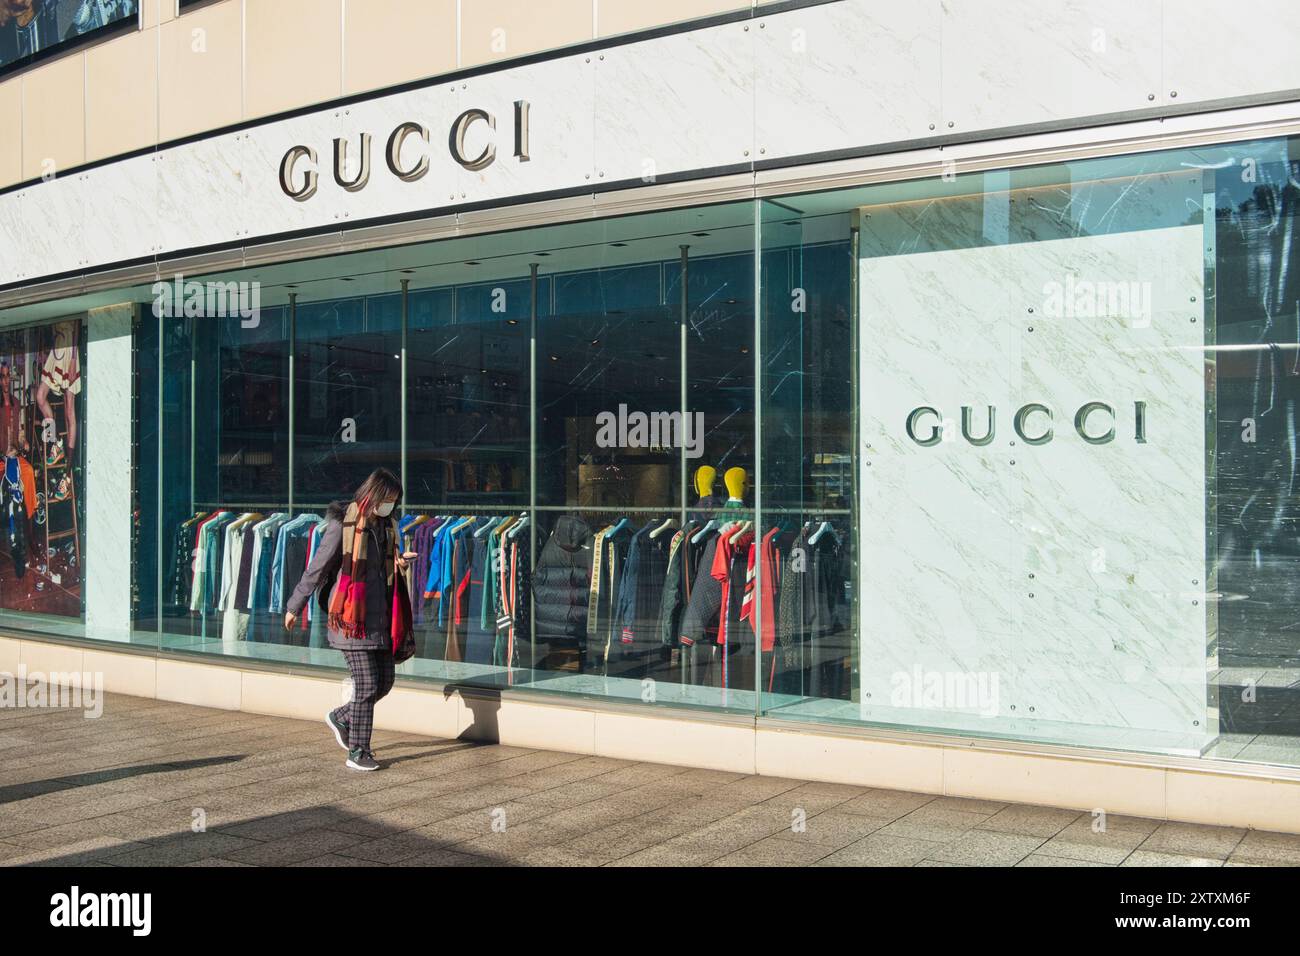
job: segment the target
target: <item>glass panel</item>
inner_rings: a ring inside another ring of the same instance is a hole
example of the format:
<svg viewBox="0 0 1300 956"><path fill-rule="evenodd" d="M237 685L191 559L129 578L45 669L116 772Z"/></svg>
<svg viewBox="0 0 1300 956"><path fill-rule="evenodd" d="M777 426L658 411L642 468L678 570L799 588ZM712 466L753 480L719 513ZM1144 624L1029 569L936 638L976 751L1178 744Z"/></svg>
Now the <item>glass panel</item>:
<svg viewBox="0 0 1300 956"><path fill-rule="evenodd" d="M774 682L763 712L786 718L856 721L988 736L1187 754L1222 753L1229 729L1209 686L1228 645L1218 610L1230 607L1222 573L1224 424L1214 441L1216 335L1226 304L1222 282L1215 297L1215 186L1238 146L1076 162L783 198L765 215L764 505L783 498L825 507L835 500L833 468L809 468L816 479L799 490L787 464L799 442L816 435L842 463L860 511L845 539L844 558L860 547L858 576L844 575L846 609L857 599L856 661L839 684L798 661L802 687ZM783 356L825 324L847 320L842 341L858 336L856 370L816 347L802 363ZM781 260L782 210L801 227L798 265ZM786 362L817 378L797 403L784 389ZM785 588L778 588L775 676L792 673L782 654ZM847 257L846 272L819 270L817 255ZM807 313L783 314L801 286L807 293ZM849 408L861 407L856 461ZM1248 148L1247 156L1277 155L1274 144ZM841 388L857 374L859 398ZM1258 499L1258 478L1244 482ZM1252 271L1275 262L1257 257Z"/></svg>
<svg viewBox="0 0 1300 956"><path fill-rule="evenodd" d="M523 508L528 505L529 471L529 280L516 279L500 282L411 292L407 374L409 507L476 506Z"/></svg>
<svg viewBox="0 0 1300 956"><path fill-rule="evenodd" d="M327 503L348 497L377 465L403 471L407 490L399 518L403 549L415 555L407 575L417 652L402 673L499 687L529 684L555 691L754 710L753 625L741 620L749 542L739 543L717 570L734 581L726 620L718 604L684 619L697 582L715 597L725 583L697 561L712 532L688 546L673 586L668 581L673 540L684 518L699 532L717 511L752 523L754 397L752 203L478 237L207 277L202 284L251 283L261 300L259 317L164 319L164 625L168 646L337 667L320 606L310 601L290 633L282 627L287 600L321 537ZM706 463L717 474L701 500L697 471ZM733 502L723 478L737 468Z"/></svg>
<svg viewBox="0 0 1300 956"><path fill-rule="evenodd" d="M539 316L537 358L537 569L534 576L534 638L538 686L654 702L754 709L752 644L736 633L730 646L719 642L726 584L701 562L716 533L702 528L726 502L722 475L737 467L737 507L749 505L746 475L753 472L753 271L751 207L747 204L603 223L587 246L557 249L539 260L553 294L548 312ZM747 551L737 547L740 576L730 617L739 621ZM697 477L706 465L711 478L702 494ZM725 562L718 565L725 578L733 569Z"/></svg>
<svg viewBox="0 0 1300 956"><path fill-rule="evenodd" d="M259 647L288 641L266 602L249 611L255 589L269 584L269 561L254 568L252 547L246 569L242 558L253 515L283 515L289 493L289 313L285 306L266 306L250 317L229 314L163 318L164 386L163 539L167 552L160 564L163 574L163 644L168 647L260 656Z"/></svg>
<svg viewBox="0 0 1300 956"><path fill-rule="evenodd" d="M84 635L85 494L86 346L86 330L83 318L78 316L27 328L7 329L0 333L0 435L4 443L4 479L0 483L0 569L0 623L7 628L39 630L66 636Z"/></svg>
<svg viewBox="0 0 1300 956"><path fill-rule="evenodd" d="M1254 762L1300 765L1300 649L1292 635L1300 600L1299 512L1296 494L1300 463L1297 412L1300 377L1300 250L1292 239L1300 227L1300 142L1294 139L1243 144L1207 155L1205 201L1214 218L1206 243L1210 272L1206 293L1207 316L1213 315L1217 343L1206 376L1216 401L1208 481L1211 558L1212 613L1217 611L1217 640L1210 663L1211 698L1217 706L1219 736L1208 755Z"/></svg>
<svg viewBox="0 0 1300 956"><path fill-rule="evenodd" d="M856 701L857 647L852 585L855 569L855 490L853 450L855 340L852 305L854 270L852 217L843 212L804 216L795 201L763 203L763 520L766 566L760 576L765 654L761 673L765 707L772 711L810 699L823 709L850 712Z"/></svg>
<svg viewBox="0 0 1300 956"><path fill-rule="evenodd" d="M315 290L297 295L294 388L295 414L294 449L294 502L297 509L322 513L330 501L348 496L377 466L400 472L401 412L401 294L317 299Z"/></svg>

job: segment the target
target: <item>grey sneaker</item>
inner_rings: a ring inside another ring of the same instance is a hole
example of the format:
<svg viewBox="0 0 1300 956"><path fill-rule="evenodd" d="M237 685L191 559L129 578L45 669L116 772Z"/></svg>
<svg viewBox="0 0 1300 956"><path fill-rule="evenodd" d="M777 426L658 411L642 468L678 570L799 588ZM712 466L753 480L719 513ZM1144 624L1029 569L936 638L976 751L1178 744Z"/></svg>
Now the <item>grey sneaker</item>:
<svg viewBox="0 0 1300 956"><path fill-rule="evenodd" d="M349 729L347 724L336 719L333 710L327 713L325 720L327 724L331 729L339 745L342 749L349 750L348 742Z"/></svg>
<svg viewBox="0 0 1300 956"><path fill-rule="evenodd" d="M373 771L379 769L379 765L370 752L358 748L349 750L349 755L345 765L352 769L360 771Z"/></svg>

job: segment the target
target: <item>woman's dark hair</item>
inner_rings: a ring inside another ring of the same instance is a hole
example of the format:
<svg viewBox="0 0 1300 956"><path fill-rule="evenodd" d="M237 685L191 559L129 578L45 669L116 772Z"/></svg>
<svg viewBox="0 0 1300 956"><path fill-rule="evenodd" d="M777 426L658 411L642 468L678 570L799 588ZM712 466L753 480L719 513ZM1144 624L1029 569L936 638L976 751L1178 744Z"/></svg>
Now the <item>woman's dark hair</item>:
<svg viewBox="0 0 1300 956"><path fill-rule="evenodd" d="M359 486L352 499L368 511L373 511L375 504L391 499L400 503L403 495L403 490L400 480L392 471L382 467L374 470L368 478Z"/></svg>

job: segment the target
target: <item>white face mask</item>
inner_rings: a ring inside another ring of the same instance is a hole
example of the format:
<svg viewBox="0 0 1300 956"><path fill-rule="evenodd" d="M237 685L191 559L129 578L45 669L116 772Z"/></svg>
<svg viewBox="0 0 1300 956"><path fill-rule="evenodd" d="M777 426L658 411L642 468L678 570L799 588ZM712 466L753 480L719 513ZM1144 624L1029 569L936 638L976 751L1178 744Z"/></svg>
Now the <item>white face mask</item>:
<svg viewBox="0 0 1300 956"><path fill-rule="evenodd" d="M388 517L393 511L395 506L395 502L387 502L380 505L375 508L375 515L382 517Z"/></svg>

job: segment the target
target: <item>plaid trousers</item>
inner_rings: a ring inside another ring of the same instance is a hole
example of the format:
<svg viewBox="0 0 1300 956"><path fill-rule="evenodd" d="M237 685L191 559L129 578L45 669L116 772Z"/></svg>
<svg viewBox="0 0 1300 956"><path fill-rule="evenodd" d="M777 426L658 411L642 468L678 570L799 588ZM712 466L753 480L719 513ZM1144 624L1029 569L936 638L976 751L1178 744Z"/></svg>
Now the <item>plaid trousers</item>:
<svg viewBox="0 0 1300 956"><path fill-rule="evenodd" d="M386 696L393 687L395 677L393 656L388 650L343 650L353 681L352 700L334 710L334 718L348 727L348 743L350 748L369 751L373 725L373 715L376 702Z"/></svg>

